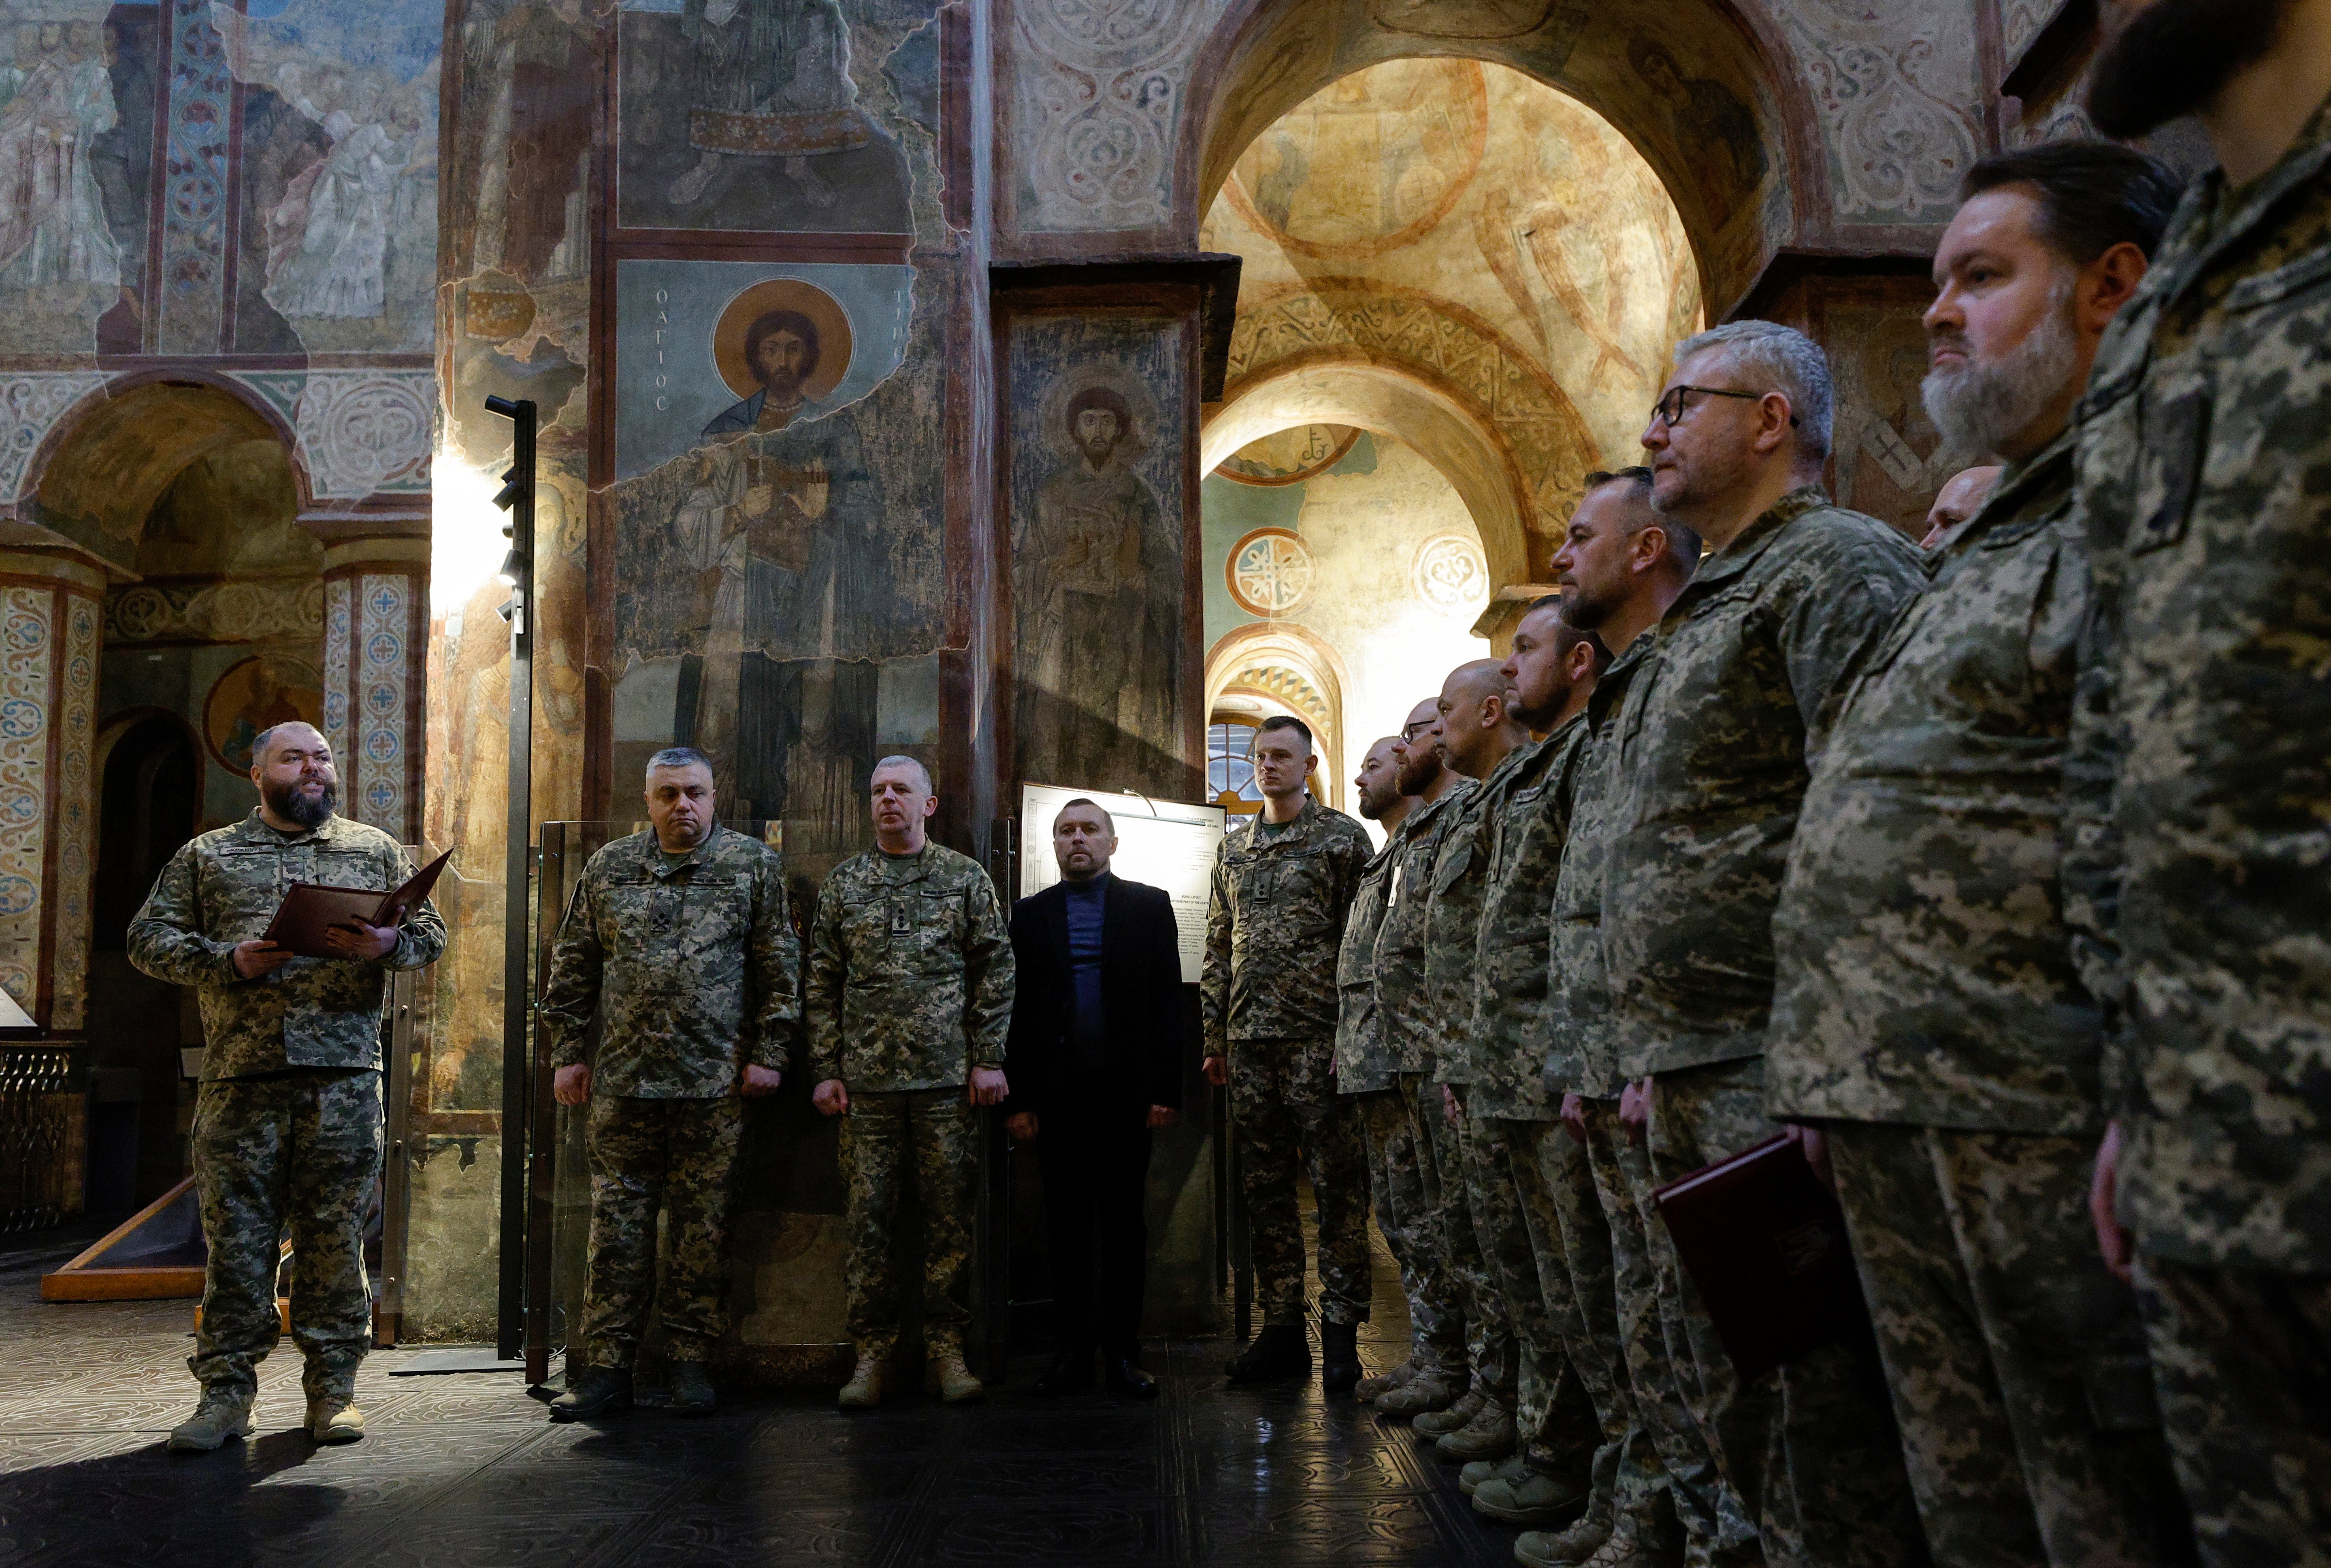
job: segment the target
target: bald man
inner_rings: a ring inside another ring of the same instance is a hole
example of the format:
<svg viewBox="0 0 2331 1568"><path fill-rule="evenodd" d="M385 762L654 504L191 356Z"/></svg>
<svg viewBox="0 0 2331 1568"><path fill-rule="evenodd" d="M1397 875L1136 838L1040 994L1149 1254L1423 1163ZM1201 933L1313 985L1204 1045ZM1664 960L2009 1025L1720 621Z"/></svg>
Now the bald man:
<svg viewBox="0 0 2331 1568"><path fill-rule="evenodd" d="M1949 540L1955 531L1979 509L1996 483L2003 469L1997 464L1968 468L1954 475L1939 490L1925 519L1926 530L1919 541L1921 548L1932 552Z"/></svg>
<svg viewBox="0 0 2331 1568"><path fill-rule="evenodd" d="M366 1209L384 1153L378 1041L388 972L430 965L444 947L444 926L426 899L399 927L346 926L327 934L332 958L302 957L262 938L286 889L296 881L387 892L414 875L409 857L388 832L335 815L337 775L329 744L309 725L291 720L254 737L251 774L261 802L243 822L197 836L175 854L128 930L130 962L154 978L197 988L206 1045L190 1148L208 1258L199 1331L189 1367L203 1388L196 1411L170 1435L171 1452L205 1452L251 1432L256 1364L271 1351L281 1332L274 1280L286 1232L294 1247L289 1319L305 1362L306 1429L319 1444L356 1441L365 1430L354 1400L356 1373L371 1342L371 1298L361 1252Z"/></svg>

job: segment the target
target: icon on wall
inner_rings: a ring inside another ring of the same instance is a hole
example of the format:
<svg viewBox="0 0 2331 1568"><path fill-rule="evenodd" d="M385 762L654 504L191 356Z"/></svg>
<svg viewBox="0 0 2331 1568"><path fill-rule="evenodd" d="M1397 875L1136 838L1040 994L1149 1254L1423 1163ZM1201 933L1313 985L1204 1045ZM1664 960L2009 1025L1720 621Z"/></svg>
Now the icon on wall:
<svg viewBox="0 0 2331 1568"><path fill-rule="evenodd" d="M797 279L773 279L753 284L739 292L722 311L713 333L713 355L721 377L740 400L708 422L702 432L706 437L781 429L796 417L815 417L828 411L827 398L846 375L854 347L849 318L832 294Z"/></svg>
<svg viewBox="0 0 2331 1568"><path fill-rule="evenodd" d="M321 679L316 669L302 660L281 654L264 654L243 660L229 668L214 684L203 705L203 728L206 744L218 764L238 774L247 774L252 765L252 745L259 735L278 723L301 721L321 729L324 701Z"/></svg>

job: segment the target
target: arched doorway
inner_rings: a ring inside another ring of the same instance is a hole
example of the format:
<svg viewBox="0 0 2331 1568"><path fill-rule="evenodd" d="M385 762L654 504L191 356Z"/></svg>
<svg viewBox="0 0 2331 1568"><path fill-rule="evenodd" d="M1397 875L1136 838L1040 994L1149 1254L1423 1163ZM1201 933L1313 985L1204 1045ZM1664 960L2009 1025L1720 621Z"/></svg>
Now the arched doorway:
<svg viewBox="0 0 2331 1568"><path fill-rule="evenodd" d="M91 1040L104 1042L115 1088L93 1107L89 1133L89 1213L98 1219L131 1212L168 1189L185 1172L179 1111L192 1103L181 1050L200 1047L199 1022L189 1018L191 995L138 973L127 961L127 929L168 860L195 832L201 745L185 718L168 710L141 707L118 716L98 739L99 844L92 896L89 1024Z"/></svg>

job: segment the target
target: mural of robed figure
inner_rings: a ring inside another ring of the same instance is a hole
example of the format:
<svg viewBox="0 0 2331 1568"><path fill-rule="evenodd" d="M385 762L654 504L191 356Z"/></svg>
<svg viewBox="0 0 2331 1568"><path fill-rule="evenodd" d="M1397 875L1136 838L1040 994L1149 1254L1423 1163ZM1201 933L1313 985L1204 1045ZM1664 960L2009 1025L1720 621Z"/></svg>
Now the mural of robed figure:
<svg viewBox="0 0 2331 1568"><path fill-rule="evenodd" d="M1164 534L1163 511L1154 489L1131 465L1144 447L1128 402L1113 387L1096 384L1074 393L1062 411L1070 453L1038 489L1032 516L1016 530L1014 546L1028 586L1018 614L1018 653L1024 686L1023 765L1027 774L1117 785L1146 777L1145 751L1175 754L1174 693L1178 689L1180 565Z"/></svg>
<svg viewBox="0 0 2331 1568"><path fill-rule="evenodd" d="M745 361L761 388L728 407L707 423L702 432L706 437L781 430L797 417L814 417L826 412L824 404L804 394L804 385L819 366L822 339L816 324L802 312L779 309L766 312L756 318L747 332Z"/></svg>

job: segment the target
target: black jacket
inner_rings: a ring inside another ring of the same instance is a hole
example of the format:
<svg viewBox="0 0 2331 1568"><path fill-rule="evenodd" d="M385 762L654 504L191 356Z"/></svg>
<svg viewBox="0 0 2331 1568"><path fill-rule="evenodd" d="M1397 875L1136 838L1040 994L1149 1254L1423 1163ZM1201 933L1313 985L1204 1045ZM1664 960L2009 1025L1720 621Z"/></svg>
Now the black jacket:
<svg viewBox="0 0 2331 1568"><path fill-rule="evenodd" d="M1164 889L1111 876L1104 891L1101 1003L1109 1071L1081 1096L1088 1106L1131 1108L1156 1105L1180 1108L1190 1041L1175 914ZM1057 884L1014 904L1010 927L1017 974L1005 1069L1011 1090L1006 1110L1053 1114L1074 1061L1070 1033L1075 991L1069 948L1066 885Z"/></svg>

